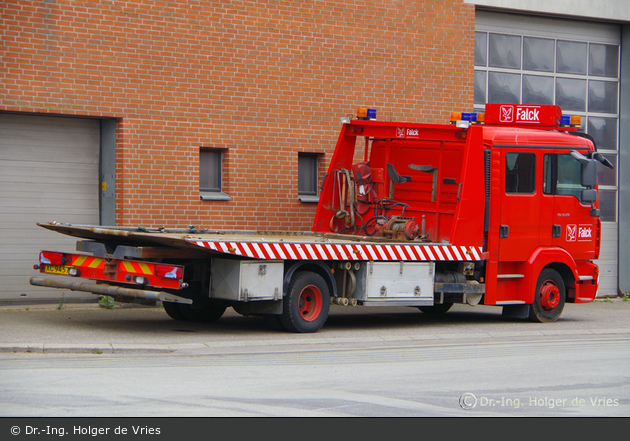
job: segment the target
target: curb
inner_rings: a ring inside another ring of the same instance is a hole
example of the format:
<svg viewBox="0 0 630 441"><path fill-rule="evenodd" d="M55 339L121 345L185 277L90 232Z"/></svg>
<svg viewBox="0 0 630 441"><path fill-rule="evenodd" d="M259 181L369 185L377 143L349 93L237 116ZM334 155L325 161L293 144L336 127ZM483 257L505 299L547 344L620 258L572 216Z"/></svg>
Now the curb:
<svg viewBox="0 0 630 441"><path fill-rule="evenodd" d="M346 350L346 345L356 343L356 339L340 338L326 338L319 340L315 340L297 337L297 339L279 340L251 340L235 342L225 341L202 343L166 344L162 345L156 344L141 345L127 344L74 344L52 343L0 343L0 353L68 354L90 354L97 355L106 354L110 355L119 354L167 354L184 353L188 354L225 355L248 352L246 348L255 348L259 352L284 352L291 349L294 344L309 345L315 352L323 349L331 351ZM478 342L483 340L496 339L509 339L517 344L514 338L523 337L539 337L543 338L589 336L594 337L606 335L630 335L630 329L620 328L577 331L559 331L503 332L464 334L457 333L424 335L416 337L409 336L398 339L369 338L362 340L362 350L368 347L375 348L388 348L400 346L407 346L419 343L451 344L473 339Z"/></svg>

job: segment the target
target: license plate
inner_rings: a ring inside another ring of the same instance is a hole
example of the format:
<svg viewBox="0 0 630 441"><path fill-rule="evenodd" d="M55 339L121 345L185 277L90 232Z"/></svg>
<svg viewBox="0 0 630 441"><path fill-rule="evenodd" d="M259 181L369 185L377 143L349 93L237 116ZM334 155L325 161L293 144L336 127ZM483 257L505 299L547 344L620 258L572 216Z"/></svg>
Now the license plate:
<svg viewBox="0 0 630 441"><path fill-rule="evenodd" d="M46 273L64 275L69 275L69 268L71 267L60 265L44 265L44 272Z"/></svg>

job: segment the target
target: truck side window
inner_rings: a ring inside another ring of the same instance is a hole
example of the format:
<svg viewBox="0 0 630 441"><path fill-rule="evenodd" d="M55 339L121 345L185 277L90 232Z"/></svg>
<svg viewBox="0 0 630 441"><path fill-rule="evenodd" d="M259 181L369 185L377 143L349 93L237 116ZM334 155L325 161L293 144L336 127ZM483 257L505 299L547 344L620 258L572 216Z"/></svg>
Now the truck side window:
<svg viewBox="0 0 630 441"><path fill-rule="evenodd" d="M581 185L581 164L569 154L545 154L543 162L544 175L543 178L543 190L544 194L573 196L580 200L582 191L586 188Z"/></svg>
<svg viewBox="0 0 630 441"><path fill-rule="evenodd" d="M535 191L535 181L536 159L535 154L531 153L506 153L505 160L506 169L505 182L505 191L509 194L533 194Z"/></svg>

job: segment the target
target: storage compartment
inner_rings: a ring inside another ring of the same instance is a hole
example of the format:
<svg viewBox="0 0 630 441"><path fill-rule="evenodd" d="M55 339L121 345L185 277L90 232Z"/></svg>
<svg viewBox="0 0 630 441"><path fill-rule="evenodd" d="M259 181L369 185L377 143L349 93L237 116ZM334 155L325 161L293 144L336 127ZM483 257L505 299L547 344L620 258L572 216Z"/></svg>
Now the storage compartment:
<svg viewBox="0 0 630 441"><path fill-rule="evenodd" d="M282 296L283 276L283 261L263 261L257 260L247 261L220 259L212 259L211 271L210 298L245 302L261 300L280 300Z"/></svg>
<svg viewBox="0 0 630 441"><path fill-rule="evenodd" d="M357 288L354 297L358 300L363 300L365 306L377 305L398 306L429 306L434 304L434 262L369 262L362 265L357 275Z"/></svg>

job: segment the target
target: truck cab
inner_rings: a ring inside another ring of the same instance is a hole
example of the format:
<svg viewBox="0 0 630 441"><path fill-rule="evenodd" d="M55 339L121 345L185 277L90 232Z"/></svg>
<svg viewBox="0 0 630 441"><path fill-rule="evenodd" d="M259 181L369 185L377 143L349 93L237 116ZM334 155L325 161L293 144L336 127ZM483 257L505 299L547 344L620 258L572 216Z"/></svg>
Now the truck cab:
<svg viewBox="0 0 630 441"><path fill-rule="evenodd" d="M313 229L320 232L396 237L407 241L481 247L484 255L468 278L485 284L483 304L503 306L505 315L528 316L537 321L555 321L561 313L565 302L590 302L596 297L599 267L593 262L599 255L601 223L599 217L596 168L598 162L611 166L596 150L593 140L578 131L579 117L563 116L559 106L488 104L485 113L453 113L450 125L407 124L380 122L367 118L350 121L342 131L324 186ZM454 264L437 261L436 272L453 271ZM359 183L357 196L346 193L352 178ZM361 168L353 163L361 146L364 150ZM397 236L387 232L389 224L399 231ZM417 231L416 235L403 235L400 231ZM353 212L351 199L358 201ZM356 139L364 136L364 146Z"/></svg>

